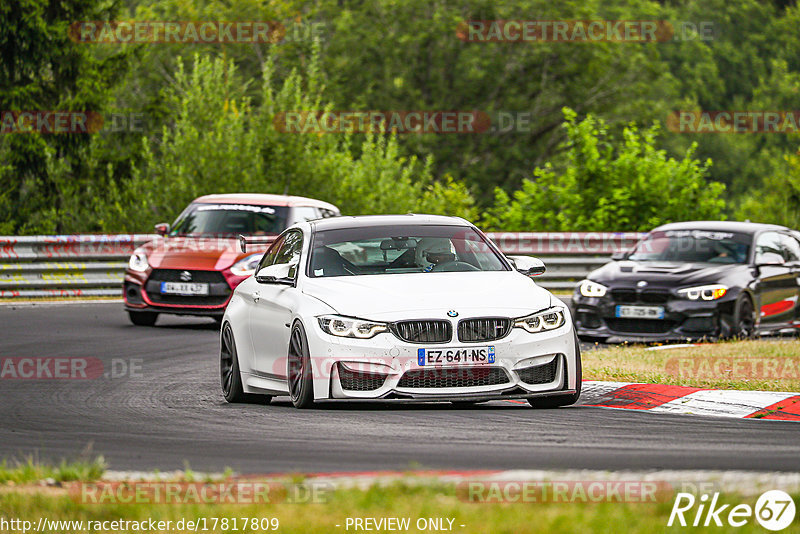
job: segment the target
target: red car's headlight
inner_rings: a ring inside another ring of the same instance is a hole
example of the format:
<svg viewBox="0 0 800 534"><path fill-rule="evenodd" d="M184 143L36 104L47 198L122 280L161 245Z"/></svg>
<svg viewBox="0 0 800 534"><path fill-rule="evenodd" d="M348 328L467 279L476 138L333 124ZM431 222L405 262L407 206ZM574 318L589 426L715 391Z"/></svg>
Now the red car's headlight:
<svg viewBox="0 0 800 534"><path fill-rule="evenodd" d="M233 274L239 276L250 276L254 273L264 253L258 253L256 254L252 254L234 264L230 269Z"/></svg>

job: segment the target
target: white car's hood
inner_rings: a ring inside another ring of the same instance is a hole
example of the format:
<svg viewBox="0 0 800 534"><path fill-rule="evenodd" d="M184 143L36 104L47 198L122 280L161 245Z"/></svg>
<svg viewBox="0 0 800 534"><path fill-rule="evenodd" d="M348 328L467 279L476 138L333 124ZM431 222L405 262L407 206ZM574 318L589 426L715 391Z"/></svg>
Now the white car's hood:
<svg viewBox="0 0 800 534"><path fill-rule="evenodd" d="M342 315L384 321L419 318L445 317L447 312L451 310L458 312L460 317L495 315L499 316L518 317L546 308L556 301L549 292L535 284L532 280L515 271L487 272L423 273L349 276L321 278L305 278L302 288L303 292L326 303Z"/></svg>

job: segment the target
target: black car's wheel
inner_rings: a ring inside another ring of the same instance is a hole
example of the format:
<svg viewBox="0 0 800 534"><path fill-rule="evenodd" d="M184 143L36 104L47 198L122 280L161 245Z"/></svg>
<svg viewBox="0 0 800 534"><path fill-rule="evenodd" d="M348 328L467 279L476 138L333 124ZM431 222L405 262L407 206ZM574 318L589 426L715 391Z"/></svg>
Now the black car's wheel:
<svg viewBox="0 0 800 534"><path fill-rule="evenodd" d="M578 339L576 334L575 339L576 361L576 391L574 394L556 395L546 397L528 398L528 402L532 407L544 409L571 405L576 403L580 397L582 377L582 368L580 347ZM565 385L567 382L567 378L565 373Z"/></svg>
<svg viewBox="0 0 800 534"><path fill-rule="evenodd" d="M288 383L290 395L293 405L297 408L309 408L314 404L313 394L312 371L307 339L302 324L298 322L294 326L291 332L288 355Z"/></svg>
<svg viewBox="0 0 800 534"><path fill-rule="evenodd" d="M755 310L751 299L748 295L743 294L736 303L734 318L734 337L743 338L749 338L753 336L755 329Z"/></svg>
<svg viewBox="0 0 800 534"><path fill-rule="evenodd" d="M155 312L128 311L129 318L132 324L139 326L152 326L155 324L159 314Z"/></svg>
<svg viewBox="0 0 800 534"><path fill-rule="evenodd" d="M220 358L220 375L222 391L227 402L232 403L240 403L244 402L253 403L267 403L271 400L271 396L245 393L243 387L234 337L230 324L226 323L222 329L221 335Z"/></svg>

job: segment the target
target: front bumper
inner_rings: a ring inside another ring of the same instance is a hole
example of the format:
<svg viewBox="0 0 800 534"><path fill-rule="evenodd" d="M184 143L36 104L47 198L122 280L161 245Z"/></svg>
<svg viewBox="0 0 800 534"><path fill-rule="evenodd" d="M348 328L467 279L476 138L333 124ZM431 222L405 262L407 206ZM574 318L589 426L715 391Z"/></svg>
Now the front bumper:
<svg viewBox="0 0 800 534"><path fill-rule="evenodd" d="M123 294L124 306L127 311L144 311L173 314L218 317L222 317L236 286L247 277L239 277L218 271L204 271L209 278L210 292L209 297L177 296L167 296L159 294L158 287L160 282L152 278L152 271L142 273L126 270L123 285Z"/></svg>
<svg viewBox="0 0 800 534"><path fill-rule="evenodd" d="M575 337L570 320L565 325L553 331L531 334L516 328L500 340L468 343L455 340L446 344L429 345L404 342L390 333L383 333L367 340L340 338L326 334L317 325L307 328L314 380L315 399L386 400L424 401L429 400L477 401L534 397L575 393L578 388ZM481 365L419 365L418 349L439 349L479 347L494 346L495 362Z"/></svg>
<svg viewBox="0 0 800 534"><path fill-rule="evenodd" d="M572 306L577 334L583 339L595 339L610 342L642 342L687 341L718 338L729 335L733 330L733 314L737 295L730 291L721 299L714 301L692 301L679 298L666 289L660 293L645 294L640 292L623 300L614 298L614 290L609 290L605 297L584 297L576 289ZM659 306L664 308L664 319L628 318L616 317L616 310L618 305L629 306ZM634 289L623 288L626 295L633 295ZM660 298L654 296L661 294Z"/></svg>

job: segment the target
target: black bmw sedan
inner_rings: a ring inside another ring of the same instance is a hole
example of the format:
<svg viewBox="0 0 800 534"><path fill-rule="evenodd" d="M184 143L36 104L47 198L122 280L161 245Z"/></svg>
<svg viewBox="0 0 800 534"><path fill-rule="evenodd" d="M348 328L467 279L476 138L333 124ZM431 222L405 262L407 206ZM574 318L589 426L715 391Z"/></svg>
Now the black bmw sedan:
<svg viewBox="0 0 800 534"><path fill-rule="evenodd" d="M589 274L588 278L579 283L573 296L573 307L576 327L580 339L608 342L690 340L751 335L800 328L800 233L782 226L736 222L685 222L664 225L654 229L630 251L613 256L614 260Z"/></svg>

